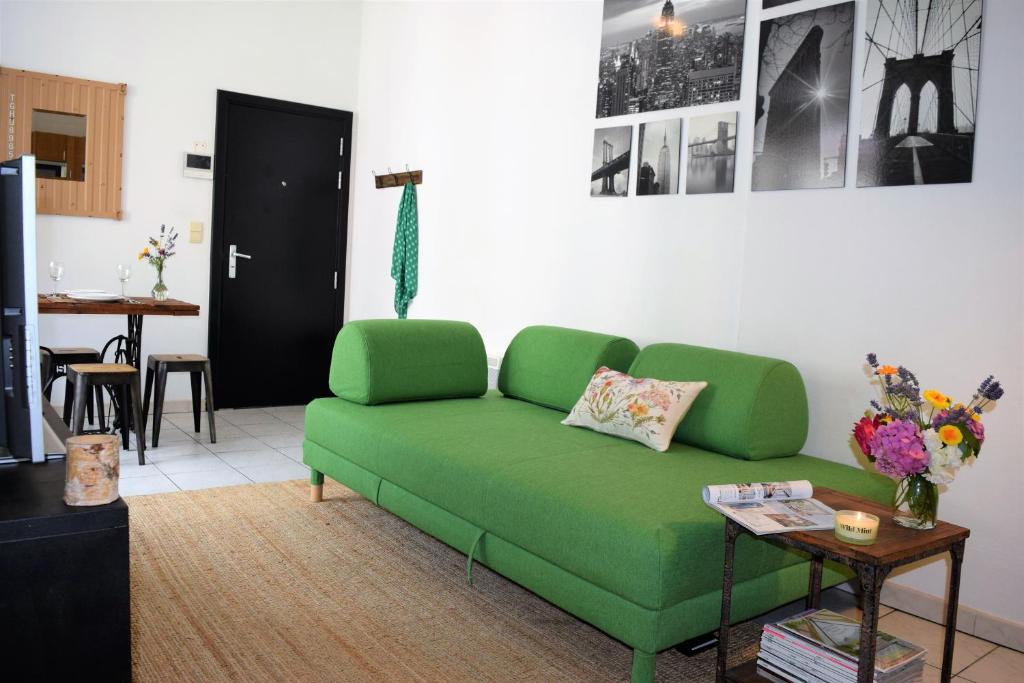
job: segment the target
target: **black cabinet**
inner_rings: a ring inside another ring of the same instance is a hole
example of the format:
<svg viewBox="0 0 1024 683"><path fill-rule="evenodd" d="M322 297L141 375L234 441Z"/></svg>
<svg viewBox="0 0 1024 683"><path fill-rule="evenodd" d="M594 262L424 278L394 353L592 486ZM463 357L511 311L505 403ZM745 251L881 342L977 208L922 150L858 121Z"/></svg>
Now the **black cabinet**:
<svg viewBox="0 0 1024 683"><path fill-rule="evenodd" d="M129 681L131 677L131 654L128 508L122 498L106 506L68 507L62 500L65 466L61 460L44 463L0 466L0 648L5 654L0 660L0 679L17 672L31 673L34 681Z"/></svg>

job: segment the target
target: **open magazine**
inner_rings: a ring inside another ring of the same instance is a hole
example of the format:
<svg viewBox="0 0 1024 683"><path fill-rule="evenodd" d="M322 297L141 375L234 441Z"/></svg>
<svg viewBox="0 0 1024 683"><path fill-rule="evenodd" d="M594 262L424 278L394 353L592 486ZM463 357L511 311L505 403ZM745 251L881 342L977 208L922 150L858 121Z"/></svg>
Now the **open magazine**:
<svg viewBox="0 0 1024 683"><path fill-rule="evenodd" d="M795 481L712 485L705 486L703 490L704 502L757 535L796 531L824 530L834 528L834 510L813 498L813 487L808 480Z"/></svg>

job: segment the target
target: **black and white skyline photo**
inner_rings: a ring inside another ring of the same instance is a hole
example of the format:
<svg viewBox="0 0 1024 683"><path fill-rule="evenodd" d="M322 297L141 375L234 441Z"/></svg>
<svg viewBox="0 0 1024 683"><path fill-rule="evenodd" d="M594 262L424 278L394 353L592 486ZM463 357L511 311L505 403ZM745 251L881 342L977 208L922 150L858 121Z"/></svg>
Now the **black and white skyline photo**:
<svg viewBox="0 0 1024 683"><path fill-rule="evenodd" d="M762 7L764 9L770 9L778 7L798 1L799 0L763 0Z"/></svg>
<svg viewBox="0 0 1024 683"><path fill-rule="evenodd" d="M628 192L631 157L632 125L595 129L592 162L591 197L626 197Z"/></svg>
<svg viewBox="0 0 1024 683"><path fill-rule="evenodd" d="M861 187L918 184L971 182L972 174L982 23L982 0L928 0L868 0L866 12L866 53L862 85L857 185Z"/></svg>
<svg viewBox="0 0 1024 683"><path fill-rule="evenodd" d="M639 158L636 191L636 195L664 195L677 194L679 190L679 173L682 125L682 119L675 118L667 120L641 123L639 129Z"/></svg>
<svg viewBox="0 0 1024 683"><path fill-rule="evenodd" d="M746 0L604 0L604 8L596 112L598 118L693 106L740 99Z"/></svg>
<svg viewBox="0 0 1024 683"><path fill-rule="evenodd" d="M761 21L758 83L755 110L755 135L752 190L775 190L844 187L845 178L855 2L849 2Z"/></svg>
<svg viewBox="0 0 1024 683"><path fill-rule="evenodd" d="M686 194L731 193L734 189L738 112L725 112L690 118L687 123L687 157Z"/></svg>

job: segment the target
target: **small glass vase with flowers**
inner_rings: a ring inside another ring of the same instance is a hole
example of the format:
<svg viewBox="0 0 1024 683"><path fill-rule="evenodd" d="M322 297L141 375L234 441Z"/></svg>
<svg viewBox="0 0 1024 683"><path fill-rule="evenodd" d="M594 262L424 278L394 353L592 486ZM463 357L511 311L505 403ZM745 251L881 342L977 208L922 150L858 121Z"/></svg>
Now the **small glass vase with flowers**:
<svg viewBox="0 0 1024 683"><path fill-rule="evenodd" d="M176 242L178 235L173 227L168 231L165 226L161 224L159 238L148 237L148 244L138 255L138 260L144 260L154 267L157 273L157 281L151 291L152 297L158 301L165 301L168 297L168 290L163 279L163 275L167 260L175 255Z"/></svg>
<svg viewBox="0 0 1024 683"><path fill-rule="evenodd" d="M879 364L875 354L869 353L866 359L881 388L881 400L871 400L871 409L854 425L853 435L861 450L880 472L898 481L893 503L895 523L914 529L932 529L936 524L939 486L951 484L962 465L972 463L978 456L986 436L981 416L988 406L1002 396L1005 391L992 375L984 379L968 404L956 403L948 396L936 390L921 391L916 375L907 368Z"/></svg>

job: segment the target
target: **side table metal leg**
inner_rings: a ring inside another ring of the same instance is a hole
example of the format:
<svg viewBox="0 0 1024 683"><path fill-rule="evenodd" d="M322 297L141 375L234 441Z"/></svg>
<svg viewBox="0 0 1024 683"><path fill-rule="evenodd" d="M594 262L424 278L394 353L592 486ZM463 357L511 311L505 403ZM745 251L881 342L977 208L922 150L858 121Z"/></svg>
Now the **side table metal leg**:
<svg viewBox="0 0 1024 683"><path fill-rule="evenodd" d="M716 671L716 683L724 683L726 673L730 622L731 614L731 595L733 580L733 566L735 550L735 542L740 530L739 525L726 517L725 524L725 545L721 610L721 615Z"/></svg>
<svg viewBox="0 0 1024 683"><path fill-rule="evenodd" d="M952 561L949 580L945 628L945 635L940 682L949 683L951 678L953 654L954 650L961 570L965 547L965 541L960 541L949 548Z"/></svg>
<svg viewBox="0 0 1024 683"><path fill-rule="evenodd" d="M863 605L863 615L860 632L858 672L857 683L872 683L874 679L878 618L881 588L885 578L889 572L889 568L860 565L856 567L861 586Z"/></svg>
<svg viewBox="0 0 1024 683"><path fill-rule="evenodd" d="M142 328L144 316L129 314L127 317L127 342L125 351L127 356L127 363L133 365L137 369L141 369L141 354Z"/></svg>
<svg viewBox="0 0 1024 683"><path fill-rule="evenodd" d="M823 558L819 556L812 556L811 560L809 580L808 593L806 604L806 609L818 609L820 605L821 585L822 578Z"/></svg>

